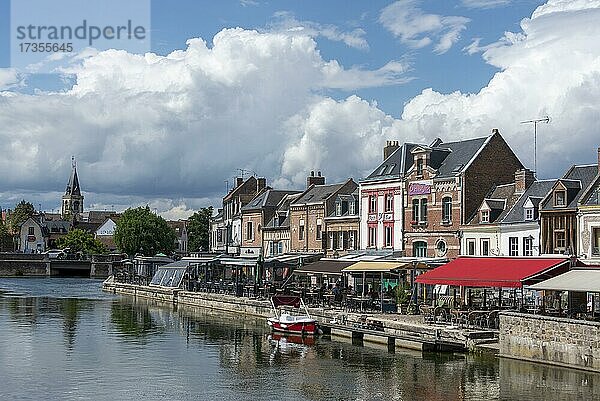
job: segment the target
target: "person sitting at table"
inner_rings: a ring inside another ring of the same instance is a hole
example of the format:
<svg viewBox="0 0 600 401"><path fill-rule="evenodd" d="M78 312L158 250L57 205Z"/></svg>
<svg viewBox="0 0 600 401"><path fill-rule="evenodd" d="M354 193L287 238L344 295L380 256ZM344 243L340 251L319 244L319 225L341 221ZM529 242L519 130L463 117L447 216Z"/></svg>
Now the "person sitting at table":
<svg viewBox="0 0 600 401"><path fill-rule="evenodd" d="M342 293L338 283L337 285L337 282L335 286L332 291L332 292L334 296L334 302L341 302L342 298Z"/></svg>

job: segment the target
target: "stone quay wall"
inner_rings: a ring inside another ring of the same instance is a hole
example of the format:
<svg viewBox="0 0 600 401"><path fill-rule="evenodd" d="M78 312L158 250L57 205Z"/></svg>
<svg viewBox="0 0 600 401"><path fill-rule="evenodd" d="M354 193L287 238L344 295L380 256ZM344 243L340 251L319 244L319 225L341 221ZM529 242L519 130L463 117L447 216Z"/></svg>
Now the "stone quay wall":
<svg viewBox="0 0 600 401"><path fill-rule="evenodd" d="M0 256L0 277L34 277L45 276L49 274L49 261L44 255L38 254L20 254L2 253Z"/></svg>
<svg viewBox="0 0 600 401"><path fill-rule="evenodd" d="M562 318L506 312L500 315L500 329L499 336L500 356L550 364L596 371L600 371L600 323L594 322Z"/></svg>

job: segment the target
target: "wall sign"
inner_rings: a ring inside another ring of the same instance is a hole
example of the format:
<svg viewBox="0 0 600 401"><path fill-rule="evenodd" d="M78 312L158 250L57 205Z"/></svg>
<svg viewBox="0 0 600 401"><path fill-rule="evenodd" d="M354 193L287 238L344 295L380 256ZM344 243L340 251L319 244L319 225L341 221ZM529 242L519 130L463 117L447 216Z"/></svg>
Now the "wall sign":
<svg viewBox="0 0 600 401"><path fill-rule="evenodd" d="M409 190L408 188L409 195L423 195L430 194L431 192L431 186L427 184L417 183L410 183L409 186Z"/></svg>

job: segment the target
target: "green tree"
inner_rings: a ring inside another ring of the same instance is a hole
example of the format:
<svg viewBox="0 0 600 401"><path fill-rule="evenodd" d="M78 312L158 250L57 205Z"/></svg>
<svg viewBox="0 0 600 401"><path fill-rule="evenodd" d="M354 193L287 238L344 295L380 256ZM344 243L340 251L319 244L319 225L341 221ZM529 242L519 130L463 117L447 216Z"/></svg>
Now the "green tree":
<svg viewBox="0 0 600 401"><path fill-rule="evenodd" d="M193 214L188 220L188 225L187 229L188 237L188 249L193 252L193 251L208 250L209 246L210 222L213 212L212 206L203 208Z"/></svg>
<svg viewBox="0 0 600 401"><path fill-rule="evenodd" d="M1 222L0 223L0 252L10 252L14 251L14 237L10 231L7 225Z"/></svg>
<svg viewBox="0 0 600 401"><path fill-rule="evenodd" d="M57 244L58 248L70 248L72 252L81 252L86 255L97 254L103 254L107 252L106 247L90 233L81 229L77 228L70 230L68 234L58 239Z"/></svg>
<svg viewBox="0 0 600 401"><path fill-rule="evenodd" d="M13 211L9 215L7 218L7 223L9 231L13 234L18 234L21 226L27 219L35 214L35 209L32 203L22 200L15 206Z"/></svg>
<svg viewBox="0 0 600 401"><path fill-rule="evenodd" d="M115 242L118 248L129 255L140 253L146 256L152 256L161 252L167 254L172 253L175 249L176 234L163 218L151 212L150 207L145 207L131 208L126 210L117 222L114 237Z"/></svg>

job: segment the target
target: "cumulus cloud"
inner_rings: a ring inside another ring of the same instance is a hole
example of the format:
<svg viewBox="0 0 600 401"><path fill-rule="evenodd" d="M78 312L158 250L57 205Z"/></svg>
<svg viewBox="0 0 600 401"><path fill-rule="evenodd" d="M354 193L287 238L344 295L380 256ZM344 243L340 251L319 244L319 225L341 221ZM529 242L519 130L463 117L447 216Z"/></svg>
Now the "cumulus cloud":
<svg viewBox="0 0 600 401"><path fill-rule="evenodd" d="M162 57L154 54L134 55L121 51L106 51L84 57L72 71L77 79L73 88L64 92L28 95L5 91L0 94L0 136L4 152L0 162L0 200L6 206L24 198L32 200L32 191L55 191L56 207L70 170L70 155L76 155L87 204L100 208L147 204L173 219L208 204L216 205L238 168L245 168L267 177L270 184L280 188L302 188L308 171L321 169L329 182L365 177L381 159L382 144L389 139L427 143L439 136L445 141L487 135L492 128L498 128L526 165L532 167L533 129L519 121L549 115L553 121L538 128L538 169L541 177L559 177L572 162L595 162L600 116L600 48L596 45L600 32L600 4L596 1L567 2L551 0L521 22L521 30L507 33L497 42L478 46L485 61L499 70L478 93L441 93L429 87L406 103L400 119L386 114L374 104L351 94L356 87L400 84L407 79L407 63L392 62L374 71L344 66L335 60L323 60L313 37L306 35L227 29L217 34L210 45L201 39L190 39L187 48ZM335 100L327 95L333 87L350 91L345 99ZM46 194L39 202L52 202Z"/></svg>
<svg viewBox="0 0 600 401"><path fill-rule="evenodd" d="M11 173L0 176L0 190L54 190L63 188L70 170L70 156L75 154L84 192L98 194L125 194L138 198L128 200L135 205L141 199L186 199L213 199L224 192L224 180L231 180L239 167L252 170L272 181L283 177L292 186L302 185L302 179L282 175L285 151L303 135L290 123L307 114L326 98L325 93L331 89L351 90L371 86L394 85L405 82L407 67L401 62L391 62L374 71L357 67L345 68L336 60L324 60L311 36L274 32L261 33L238 28L224 30L217 34L210 45L200 39L189 39L186 49L163 56L152 54L138 55L116 50L92 53L67 70L76 76L76 85L61 93L16 94L0 96L0 138L4 144L5 156L0 161L0 169ZM91 202L98 205L119 203L111 200ZM166 210L178 206L160 204ZM350 115L355 120L357 127L363 123ZM363 150L355 148L357 156Z"/></svg>
<svg viewBox="0 0 600 401"><path fill-rule="evenodd" d="M443 137L470 137L477 133L486 134L491 127L498 127L517 153L528 166L533 168L533 128L519 122L547 115L552 116L552 123L538 127L538 174L547 177L561 175L569 164L596 161L594 149L600 145L597 124L600 114L600 48L596 45L600 32L600 5L598 1L575 1L552 0L536 9L532 16L521 21L521 32L508 32L497 42L484 47L482 56L488 63L500 69L486 86L474 94L453 93L444 95L428 88L406 104L402 115L401 130L405 132L417 132L430 137L436 131Z"/></svg>
<svg viewBox="0 0 600 401"><path fill-rule="evenodd" d="M401 0L393 3L381 10L379 21L383 26L395 36L404 44L413 48L421 48L433 44L435 53L442 54L448 51L460 38L460 34L465 28L470 19L462 16L445 16L434 14L427 14L417 6L421 3L417 0Z"/></svg>
<svg viewBox="0 0 600 401"><path fill-rule="evenodd" d="M282 11L274 14L275 20L269 25L272 31L284 32L288 34L292 34L306 35L315 38L321 36L329 40L334 41L342 42L348 46L363 50L368 50L369 46L365 37L367 33L361 28L356 28L350 31L343 31L337 26L330 24L323 24L310 21L300 21L296 19L293 13Z"/></svg>
<svg viewBox="0 0 600 401"><path fill-rule="evenodd" d="M0 68L0 91L6 90L11 88L19 82L18 75L15 69L5 68Z"/></svg>

